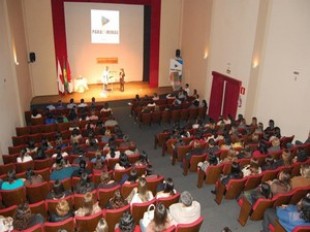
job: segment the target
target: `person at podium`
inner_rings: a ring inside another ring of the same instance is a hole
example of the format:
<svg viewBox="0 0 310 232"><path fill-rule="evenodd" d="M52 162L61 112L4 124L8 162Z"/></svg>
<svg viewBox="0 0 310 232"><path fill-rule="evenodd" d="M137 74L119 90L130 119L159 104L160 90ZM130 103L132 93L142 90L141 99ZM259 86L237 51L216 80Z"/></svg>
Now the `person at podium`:
<svg viewBox="0 0 310 232"><path fill-rule="evenodd" d="M121 92L124 92L125 76L125 73L123 68L121 68L120 71L119 75L120 89Z"/></svg>

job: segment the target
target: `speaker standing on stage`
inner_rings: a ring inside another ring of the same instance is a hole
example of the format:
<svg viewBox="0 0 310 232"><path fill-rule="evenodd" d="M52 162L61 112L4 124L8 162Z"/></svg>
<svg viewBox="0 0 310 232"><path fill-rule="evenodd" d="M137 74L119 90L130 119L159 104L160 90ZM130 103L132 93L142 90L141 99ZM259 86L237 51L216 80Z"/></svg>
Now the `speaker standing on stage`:
<svg viewBox="0 0 310 232"><path fill-rule="evenodd" d="M110 72L109 71L109 67L107 66L106 65L105 69L102 74L102 82L104 86L104 90L107 90L109 79Z"/></svg>
<svg viewBox="0 0 310 232"><path fill-rule="evenodd" d="M124 80L125 76L125 73L123 68L120 69L119 77L120 87L120 91L123 92L124 90L125 78Z"/></svg>

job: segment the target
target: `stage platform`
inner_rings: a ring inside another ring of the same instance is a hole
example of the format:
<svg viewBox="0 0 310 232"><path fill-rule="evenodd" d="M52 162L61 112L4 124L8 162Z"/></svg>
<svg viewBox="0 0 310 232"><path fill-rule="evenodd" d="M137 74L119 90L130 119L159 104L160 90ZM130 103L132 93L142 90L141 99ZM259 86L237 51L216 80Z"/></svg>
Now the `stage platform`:
<svg viewBox="0 0 310 232"><path fill-rule="evenodd" d="M146 95L152 96L155 92L159 95L167 94L172 92L172 86L153 88L149 88L149 83L145 82L130 82L125 84L125 91L121 92L119 88L119 83L110 84L108 87L111 90L103 93L103 84L96 84L88 85L89 89L82 93L74 92L70 94L60 95L38 96L34 97L31 102L31 106L45 104L52 104L56 103L60 100L67 104L72 97L76 103L80 101L80 99L84 98L85 102L90 102L92 97L95 97L96 102L114 101L121 100L133 99L137 93L142 97Z"/></svg>

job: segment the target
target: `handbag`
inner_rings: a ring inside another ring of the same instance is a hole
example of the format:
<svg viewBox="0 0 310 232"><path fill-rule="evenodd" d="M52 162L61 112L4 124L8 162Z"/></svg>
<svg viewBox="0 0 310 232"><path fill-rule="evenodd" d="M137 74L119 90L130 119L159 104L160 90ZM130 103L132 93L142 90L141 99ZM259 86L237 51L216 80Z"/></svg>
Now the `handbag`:
<svg viewBox="0 0 310 232"><path fill-rule="evenodd" d="M150 204L152 205L149 205L146 212L144 212L143 217L144 218L140 219L140 223L139 221L141 231L144 232L145 232L147 227L152 220L153 220L154 216L155 205L154 204Z"/></svg>

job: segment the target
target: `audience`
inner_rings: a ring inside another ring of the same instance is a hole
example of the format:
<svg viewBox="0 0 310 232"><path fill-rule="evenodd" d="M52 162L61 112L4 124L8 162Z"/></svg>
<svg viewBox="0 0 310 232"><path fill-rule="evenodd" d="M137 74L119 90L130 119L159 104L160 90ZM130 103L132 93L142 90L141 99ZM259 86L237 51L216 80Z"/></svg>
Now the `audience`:
<svg viewBox="0 0 310 232"><path fill-rule="evenodd" d="M51 222L57 222L61 221L66 220L66 219L74 216L73 212L70 208L70 206L67 200L61 199L57 204L55 210L57 211L55 212L50 213L49 220Z"/></svg>
<svg viewBox="0 0 310 232"><path fill-rule="evenodd" d="M127 201L131 204L136 203L140 203L149 201L153 199L154 198L153 193L149 190L147 188L147 183L145 178L144 177L140 177L138 180L138 187L135 187L132 191L127 198Z"/></svg>

